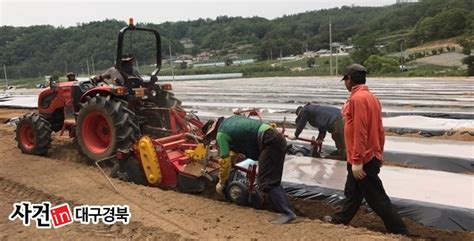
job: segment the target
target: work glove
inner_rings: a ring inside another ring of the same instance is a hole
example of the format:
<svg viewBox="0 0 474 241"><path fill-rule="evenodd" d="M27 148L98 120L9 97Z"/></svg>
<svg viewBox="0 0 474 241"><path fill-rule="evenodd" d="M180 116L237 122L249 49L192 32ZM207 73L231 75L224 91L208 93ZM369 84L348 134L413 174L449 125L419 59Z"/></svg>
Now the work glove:
<svg viewBox="0 0 474 241"><path fill-rule="evenodd" d="M220 182L218 183L217 183L216 187L216 191L218 194L222 194L223 193L224 185Z"/></svg>
<svg viewBox="0 0 474 241"><path fill-rule="evenodd" d="M296 140L297 138L295 135L291 134L289 134L287 138L291 140Z"/></svg>
<svg viewBox="0 0 474 241"><path fill-rule="evenodd" d="M229 176L232 163L230 154L228 157L222 158L219 159L219 182L221 183L225 183Z"/></svg>
<svg viewBox="0 0 474 241"><path fill-rule="evenodd" d="M354 176L357 180L362 180L366 175L365 171L363 169L363 164L352 164L352 172Z"/></svg>

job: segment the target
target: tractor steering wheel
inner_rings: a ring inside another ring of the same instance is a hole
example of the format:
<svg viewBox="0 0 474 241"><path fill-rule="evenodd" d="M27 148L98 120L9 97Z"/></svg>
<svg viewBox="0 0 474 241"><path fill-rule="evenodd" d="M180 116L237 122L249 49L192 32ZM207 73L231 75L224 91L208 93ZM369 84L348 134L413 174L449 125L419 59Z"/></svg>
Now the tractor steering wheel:
<svg viewBox="0 0 474 241"><path fill-rule="evenodd" d="M109 86L109 85L102 76L98 75L100 76L94 76L90 78L91 83L95 85L96 86L100 86L104 85Z"/></svg>

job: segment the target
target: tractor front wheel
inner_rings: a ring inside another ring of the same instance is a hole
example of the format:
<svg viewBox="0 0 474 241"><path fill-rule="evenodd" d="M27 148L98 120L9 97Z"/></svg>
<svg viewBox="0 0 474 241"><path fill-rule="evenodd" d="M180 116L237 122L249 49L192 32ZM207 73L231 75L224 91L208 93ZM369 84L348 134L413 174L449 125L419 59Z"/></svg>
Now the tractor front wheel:
<svg viewBox="0 0 474 241"><path fill-rule="evenodd" d="M41 114L37 113L29 113L21 117L17 125L16 132L16 140L18 144L18 148L23 152L21 153L36 155L45 155L48 151L50 146L52 129L51 130L50 124Z"/></svg>
<svg viewBox="0 0 474 241"><path fill-rule="evenodd" d="M135 114L126 107L126 103L122 100L114 99L109 96L102 96L98 95L94 97L89 98L87 102L81 104L81 108L78 114L76 129L77 142L82 153L88 158L92 160L99 160L114 155L117 150L122 149L128 149L134 144L138 137L139 133L139 127L134 121Z"/></svg>

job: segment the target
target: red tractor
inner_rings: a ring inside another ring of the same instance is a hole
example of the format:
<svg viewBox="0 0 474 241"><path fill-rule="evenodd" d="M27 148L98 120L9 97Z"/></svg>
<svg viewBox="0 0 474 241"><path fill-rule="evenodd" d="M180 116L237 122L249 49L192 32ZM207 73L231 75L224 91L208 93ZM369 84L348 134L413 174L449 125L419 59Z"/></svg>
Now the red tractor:
<svg viewBox="0 0 474 241"><path fill-rule="evenodd" d="M87 81L79 81L58 83L58 78L51 78L49 87L41 92L38 99L38 112L27 114L20 118L16 131L16 139L19 147L23 153L38 155L46 154L50 146L52 132L60 132L61 136L67 130L70 137L75 139L82 153L91 160L97 161L112 158L118 159L119 168L114 175L122 179L146 185L155 186L166 189L177 189L184 192L202 192L209 182L216 184L219 167L216 156L216 150L202 144L203 133L200 131L204 124L193 114L187 113L181 108L181 104L170 91L172 86L168 84L158 84L158 73L161 67L161 36L156 30L136 27L130 22L128 27L121 28L118 36L116 65L111 69L122 77L123 82L107 83L101 78L92 78ZM134 75L124 69L122 58L125 32L150 32L156 39L156 67L148 80L144 80L138 75ZM246 165L241 167L233 166L240 173L227 185L226 192L229 199L239 203L247 201L251 198L240 194L254 193L256 165Z"/></svg>
<svg viewBox="0 0 474 241"><path fill-rule="evenodd" d="M61 132L68 131L70 137L75 139L82 153L91 160L98 160L115 155L117 151L130 149L137 141L140 136L147 135L157 138L185 132L195 132L198 136L202 125L197 117L186 113L181 107L181 102L174 97L170 84L157 84L158 76L161 66L161 38L158 31L134 26L132 20L128 26L121 29L118 35L118 39L115 65L112 69L124 79L121 84L108 83L100 78L92 78L86 81L58 82L57 78L50 78L50 86L39 94L38 103L38 112L27 114L20 118L16 132L16 139L19 147L23 153L38 155L43 155L47 153L50 146L52 132ZM156 43L156 67L147 81L138 76L124 70L123 59L124 34L130 33L143 32L153 35Z"/></svg>

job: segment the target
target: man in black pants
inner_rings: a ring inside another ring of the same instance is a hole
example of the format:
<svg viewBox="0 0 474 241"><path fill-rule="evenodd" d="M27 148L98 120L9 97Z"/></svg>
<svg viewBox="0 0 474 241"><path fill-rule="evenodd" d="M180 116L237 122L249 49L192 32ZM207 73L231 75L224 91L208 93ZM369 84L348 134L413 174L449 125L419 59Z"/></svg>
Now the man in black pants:
<svg viewBox="0 0 474 241"><path fill-rule="evenodd" d="M337 150L329 155L334 156L338 156L341 160L345 160L346 150L345 152L344 135L344 120L340 109L335 107L312 104L307 103L304 107L300 105L296 110L297 117L295 121L296 125L296 129L294 135L289 135L288 139L294 140L298 138L308 122L312 126L318 128L319 133L316 142L321 145L328 131L335 143Z"/></svg>
<svg viewBox="0 0 474 241"><path fill-rule="evenodd" d="M257 182L258 190L266 194L282 215L271 223L276 224L284 224L289 223L294 220L296 216L291 207L290 201L281 184L284 163L287 146L285 137L275 129L260 121L237 115L226 119L220 117L217 121L212 120L207 122L202 129L203 133L206 133L205 142L215 138L219 148L219 153L220 157L219 182L216 186L216 193L222 193L226 180L228 179L231 165L230 154L230 150L243 154L248 158L258 161L259 168L258 169Z"/></svg>
<svg viewBox="0 0 474 241"><path fill-rule="evenodd" d="M342 210L338 212L333 216L328 216L324 217L324 221L339 224L349 224L352 219L356 214L364 198L375 213L379 215L383 221L387 230L392 233L406 235L408 234L406 227L398 214L393 208L391 202L384 189L382 182L379 177L380 168L383 162L382 158L385 139L384 133L384 129L382 124L381 105L378 99L371 93L366 85L366 68L358 64L353 64L346 69L346 73L343 78L346 88L350 92L350 96L343 108L343 113L345 120L344 132L347 155L347 167L348 173L344 191L346 198Z"/></svg>

